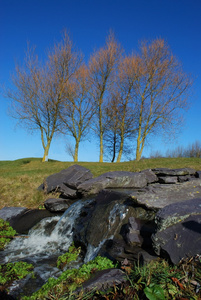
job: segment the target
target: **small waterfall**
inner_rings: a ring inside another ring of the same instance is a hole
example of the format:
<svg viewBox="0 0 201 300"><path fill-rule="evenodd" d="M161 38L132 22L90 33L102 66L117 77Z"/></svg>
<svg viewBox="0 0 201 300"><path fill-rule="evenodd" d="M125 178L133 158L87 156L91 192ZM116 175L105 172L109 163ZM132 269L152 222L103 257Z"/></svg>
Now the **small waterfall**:
<svg viewBox="0 0 201 300"><path fill-rule="evenodd" d="M107 229L102 237L102 239L96 247L92 245L89 242L87 249L86 256L85 254L84 262L86 263L96 257L99 251L104 244L107 240L112 240L118 228L117 223L118 222L123 220L126 216L128 211L127 207L123 204L115 203L115 204L110 211L108 217ZM98 230L98 227L95 229Z"/></svg>
<svg viewBox="0 0 201 300"><path fill-rule="evenodd" d="M103 246L107 239L113 239L113 236L110 237L102 240L97 247L92 246L94 245L88 244L88 245L86 254L84 259L84 263L90 262L89 261L94 259L97 255L101 247Z"/></svg>
<svg viewBox="0 0 201 300"><path fill-rule="evenodd" d="M82 202L81 200L76 202L68 208L62 216L63 217L52 217L46 218L41 221L29 231L28 238L24 237L15 239L9 243L5 250L6 256L6 262L11 261L15 261L19 259L24 259L28 258L35 262L40 259L45 259L52 255L57 256L61 253L67 251L72 242L72 231L75 220L79 217L80 211L83 206L86 202Z"/></svg>
<svg viewBox="0 0 201 300"><path fill-rule="evenodd" d="M116 220L117 216L119 216L119 219L122 220L124 219L128 211L128 209L124 206L126 205L116 203L113 207L111 211L110 212L108 221L109 221L108 229L110 230L111 228L114 224Z"/></svg>

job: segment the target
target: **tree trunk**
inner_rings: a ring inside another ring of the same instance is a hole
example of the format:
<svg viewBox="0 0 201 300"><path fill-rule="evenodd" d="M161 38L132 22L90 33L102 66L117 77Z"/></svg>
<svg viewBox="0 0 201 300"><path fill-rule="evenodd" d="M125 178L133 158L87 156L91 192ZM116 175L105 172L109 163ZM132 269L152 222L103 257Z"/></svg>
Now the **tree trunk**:
<svg viewBox="0 0 201 300"><path fill-rule="evenodd" d="M136 159L138 162L141 158L142 149L140 149L141 142L140 139L140 132L138 135L137 142L136 155Z"/></svg>
<svg viewBox="0 0 201 300"><path fill-rule="evenodd" d="M118 152L117 162L120 162L121 160L122 155L123 151L124 137L123 133L121 137L120 147L119 154Z"/></svg>
<svg viewBox="0 0 201 300"><path fill-rule="evenodd" d="M136 153L136 161L139 161L141 158L141 150L140 152L137 148Z"/></svg>
<svg viewBox="0 0 201 300"><path fill-rule="evenodd" d="M48 141L48 143L44 149L44 154L42 160L42 162L48 162L48 156L50 145L50 141Z"/></svg>
<svg viewBox="0 0 201 300"><path fill-rule="evenodd" d="M74 158L74 162L78 162L78 153L79 143L77 140L75 146Z"/></svg>
<svg viewBox="0 0 201 300"><path fill-rule="evenodd" d="M115 159L116 153L116 134L114 133L113 147L113 157L111 161L113 163Z"/></svg>
<svg viewBox="0 0 201 300"><path fill-rule="evenodd" d="M43 157L42 162L44 162L48 161L48 154L50 146L47 145L45 149Z"/></svg>
<svg viewBox="0 0 201 300"><path fill-rule="evenodd" d="M101 132L100 139L100 151L99 162L103 162L103 135Z"/></svg>

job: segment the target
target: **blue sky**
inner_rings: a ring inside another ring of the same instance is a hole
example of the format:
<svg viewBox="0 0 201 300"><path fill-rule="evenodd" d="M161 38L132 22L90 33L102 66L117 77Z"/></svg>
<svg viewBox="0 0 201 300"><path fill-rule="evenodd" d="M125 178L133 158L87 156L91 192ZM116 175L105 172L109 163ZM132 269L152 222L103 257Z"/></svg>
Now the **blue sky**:
<svg viewBox="0 0 201 300"><path fill-rule="evenodd" d="M59 41L63 30L67 29L75 45L84 53L86 61L93 50L102 46L110 29L114 31L116 37L128 53L137 49L140 40L150 40L160 37L165 39L174 53L182 64L185 71L192 74L195 79L191 99L191 107L185 115L185 123L180 134L177 138L165 143L160 138L153 138L142 154L146 156L157 150L165 153L166 149L173 149L179 145L187 146L197 140L201 140L200 132L201 104L201 0L195 0L70 0L0 0L0 84L9 85L11 75L17 62L23 61L28 42L36 46L36 50L40 57L55 41ZM8 101L0 93L0 160L12 160L25 157L42 157L43 151L40 138L40 134L36 132L32 135L21 127L16 127L16 122L8 114ZM69 137L55 137L50 148L49 157L63 161L72 160L65 150L65 145ZM98 161L99 157L98 142L83 142L80 147L79 156L79 161Z"/></svg>

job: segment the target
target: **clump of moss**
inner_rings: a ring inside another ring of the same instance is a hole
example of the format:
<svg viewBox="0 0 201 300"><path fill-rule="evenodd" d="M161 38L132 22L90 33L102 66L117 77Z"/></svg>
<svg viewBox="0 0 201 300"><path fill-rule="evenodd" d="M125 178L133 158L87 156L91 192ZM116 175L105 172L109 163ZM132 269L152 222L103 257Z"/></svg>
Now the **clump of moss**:
<svg viewBox="0 0 201 300"><path fill-rule="evenodd" d="M6 245L7 244L9 243L11 239L15 236L16 232L9 224L9 223L5 221L2 219L0 219L0 250L3 250Z"/></svg>
<svg viewBox="0 0 201 300"><path fill-rule="evenodd" d="M69 247L68 252L67 252L64 254L58 257L57 262L57 267L63 270L65 266L69 264L70 262L75 261L76 261L81 251L81 247L76 248L74 244L74 243Z"/></svg>
<svg viewBox="0 0 201 300"><path fill-rule="evenodd" d="M21 262L9 263L5 263L7 264L0 265L0 282L1 290L6 290L14 281L19 280L25 278L28 274L32 272L33 268L33 265L25 262L19 261Z"/></svg>
<svg viewBox="0 0 201 300"><path fill-rule="evenodd" d="M110 268L114 268L113 262L110 260L104 257L97 256L94 260L88 262L88 263L84 264L78 269L69 269L65 271L61 274L59 278L55 279L56 278L49 278L47 282L43 285L41 289L36 292L31 296L22 298L28 300L63 299L70 299L66 298L74 292L83 282L90 278L93 273L97 271Z"/></svg>

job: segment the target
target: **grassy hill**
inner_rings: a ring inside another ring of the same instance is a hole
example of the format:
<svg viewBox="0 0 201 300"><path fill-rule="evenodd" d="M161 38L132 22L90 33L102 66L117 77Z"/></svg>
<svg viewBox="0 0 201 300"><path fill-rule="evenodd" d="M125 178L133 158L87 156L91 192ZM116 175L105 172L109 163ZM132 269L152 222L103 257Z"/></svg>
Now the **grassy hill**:
<svg viewBox="0 0 201 300"><path fill-rule="evenodd" d="M0 209L5 206L24 206L30 208L36 208L42 205L47 196L46 196L41 192L37 191L37 187L41 184L46 177L52 174L60 171L74 164L74 162L61 162L54 160L49 160L48 162L42 163L40 158L24 158L13 161L0 161ZM201 158L156 158L154 159L143 159L138 162L137 161L133 161L118 163L108 163L86 162L79 162L78 164L90 169L94 176L95 177L106 172L119 170L126 171L137 172L146 169L160 167L175 168L190 167L201 171Z"/></svg>

